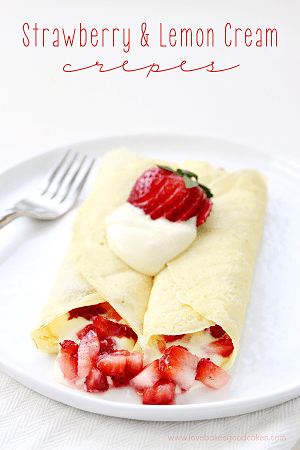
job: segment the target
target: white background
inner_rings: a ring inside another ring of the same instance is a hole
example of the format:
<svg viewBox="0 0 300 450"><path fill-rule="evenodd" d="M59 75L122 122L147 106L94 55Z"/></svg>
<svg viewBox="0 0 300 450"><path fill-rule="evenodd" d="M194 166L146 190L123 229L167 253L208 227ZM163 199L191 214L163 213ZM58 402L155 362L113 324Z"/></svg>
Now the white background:
<svg viewBox="0 0 300 450"><path fill-rule="evenodd" d="M31 0L23 2L14 0L0 0L1 128L1 146L0 165L4 166L28 154L67 143L115 134L164 131L204 134L238 139L285 152L299 154L300 115L299 86L300 65L299 52L300 48L299 31L300 9L298 0L282 0L241 2L237 0L135 1L63 0ZM125 73L121 70L100 74L96 68L67 74L61 68L68 63L77 68L103 62L107 68L119 66L126 58L131 69L156 62L162 67L176 66L185 59L189 68L201 67L215 61L215 69L241 64L239 68L219 73L210 73L205 70L182 74L179 69L163 73L153 73L146 77L146 71ZM203 29L214 28L216 45L188 48L181 46L161 48L159 44L159 23L163 24L164 40L168 29L175 28L179 34L181 28ZM78 34L80 22L89 32L92 28L110 28L104 45L80 47L76 34L73 48L63 46L62 28L69 33L76 28ZM233 38L235 28L251 28L254 41L250 47L245 46L243 34L239 32L238 45L227 48L224 43L224 26L231 22L232 31L229 37ZM277 28L278 47L255 47L257 28ZM112 48L112 28L131 29L131 47L129 53L124 53L121 37ZM148 23L149 47L140 47L142 22ZM28 48L23 45L23 23L30 25ZM53 31L56 27L61 31L59 48L53 47ZM39 28L37 48L34 44L34 26L36 22ZM48 28L45 37L45 47L42 46L42 28Z"/></svg>
<svg viewBox="0 0 300 450"><path fill-rule="evenodd" d="M0 170L8 165L36 152L71 143L105 136L148 132L195 133L246 141L299 159L300 79L300 3L296 0L273 0L244 2L236 0L134 1L32 0L26 1L0 0ZM161 73L152 73L146 78L147 70L125 73L121 69L101 74L96 68L65 74L62 69L66 63L78 68L102 62L105 69L121 65L125 59L129 61L128 67L137 68L156 62L162 69L175 66L185 59L189 68L201 67L214 61L216 70L240 64L238 68L218 73L211 73L204 70L184 73L178 69ZM169 29L191 28L195 32L199 28L214 28L216 45L197 47L194 40L192 49L182 46L160 48L159 35L160 24L162 22L164 43ZM90 32L92 28L109 28L105 45L80 47L77 34L72 48L63 45L62 27L69 35L75 28L78 34L80 24ZM254 41L250 47L245 46L243 33L239 32L237 46L226 47L224 43L224 26L231 22L232 31L229 37L234 39L234 28L251 28ZM257 48L255 33L258 28L277 28L278 46ZM123 52L121 33L116 34L115 47L112 46L112 28L131 29L131 47L128 53ZM144 21L148 25L149 47L141 47L141 25ZM23 23L29 23L29 47L23 46ZM52 47L54 28L60 29L60 48ZM35 22L39 28L37 46L33 43ZM45 43L43 48L42 28L47 28Z"/></svg>

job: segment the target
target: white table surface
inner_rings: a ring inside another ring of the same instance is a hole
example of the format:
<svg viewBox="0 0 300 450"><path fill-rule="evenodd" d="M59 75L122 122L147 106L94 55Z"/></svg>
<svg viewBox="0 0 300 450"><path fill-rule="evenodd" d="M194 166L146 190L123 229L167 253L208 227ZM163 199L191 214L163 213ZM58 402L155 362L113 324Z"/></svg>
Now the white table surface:
<svg viewBox="0 0 300 450"><path fill-rule="evenodd" d="M201 134L249 142L299 159L300 155L300 57L300 3L295 0L273 0L242 2L236 0L136 1L30 0L23 2L15 0L0 0L0 170L36 152L79 141L114 135L160 132ZM64 73L62 69L65 64L71 64L72 68L88 67L98 61L108 68L119 66L127 59L129 68L139 68L155 62L162 68L170 68L186 60L188 68L197 68L214 62L217 70L240 65L230 70L214 73L202 70L185 73L177 69L147 75L146 69L125 74L122 69L100 74L96 67L71 73ZM105 44L94 48L89 44L81 48L77 39L72 47L65 48L61 32L59 48L53 47L53 30L79 31L80 22L86 30L108 28ZM176 46L160 47L160 22L163 43L167 42L167 31L174 27L179 37L181 28L192 28L194 35L198 28L213 28L215 33L214 48L205 44L199 48L194 40L192 48L181 47L179 38ZM277 28L277 46L255 46L257 28ZM11 392L19 390L33 402L33 393L3 374L3 383ZM122 32L116 32L114 48L112 41L112 28L124 29L131 31L130 51L123 52ZM141 25L145 21L149 35L149 46L141 47ZM233 39L231 47L226 47L224 41L224 26L230 22L232 29L226 38ZM252 30L253 44L246 47L244 33L247 28ZM31 43L26 48L23 44L23 39L28 43L23 32L23 23ZM240 28L237 45L234 44L234 28ZM36 47L33 28L36 22L38 27ZM42 28L48 28L43 45ZM28 407L27 414L34 416L33 408ZM89 424L94 418L83 417ZM16 442L15 448L22 448L22 444ZM15 421L17 427L19 418L16 412ZM69 407L65 411L72 416ZM300 448L299 441L295 450Z"/></svg>

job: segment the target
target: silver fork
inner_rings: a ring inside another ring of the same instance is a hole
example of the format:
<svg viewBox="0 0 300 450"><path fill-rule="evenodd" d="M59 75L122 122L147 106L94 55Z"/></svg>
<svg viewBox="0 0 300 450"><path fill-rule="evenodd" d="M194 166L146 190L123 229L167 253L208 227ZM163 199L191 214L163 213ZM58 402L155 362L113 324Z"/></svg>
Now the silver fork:
<svg viewBox="0 0 300 450"><path fill-rule="evenodd" d="M74 206L91 170L95 160L90 158L85 155L74 154L69 150L62 155L52 171L47 176L38 187L31 192L23 199L19 201L10 209L0 212L0 229L17 217L24 215L32 217L36 219L49 220L57 219L65 214Z"/></svg>

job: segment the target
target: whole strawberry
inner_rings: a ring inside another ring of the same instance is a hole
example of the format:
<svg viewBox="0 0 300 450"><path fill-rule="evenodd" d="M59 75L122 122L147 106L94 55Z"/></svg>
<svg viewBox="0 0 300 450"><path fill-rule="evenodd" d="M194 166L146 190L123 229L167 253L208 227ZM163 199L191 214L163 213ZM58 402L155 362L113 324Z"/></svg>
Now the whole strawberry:
<svg viewBox="0 0 300 450"><path fill-rule="evenodd" d="M198 178L196 174L188 171L179 169L175 172L170 168L166 166L157 166L146 171L139 177L134 186L127 201L134 206L140 208L154 220L160 218L165 218L172 222L178 222L185 221L197 215L197 227L204 223L207 219L210 213L212 206L211 198L212 194L208 188L197 182Z"/></svg>

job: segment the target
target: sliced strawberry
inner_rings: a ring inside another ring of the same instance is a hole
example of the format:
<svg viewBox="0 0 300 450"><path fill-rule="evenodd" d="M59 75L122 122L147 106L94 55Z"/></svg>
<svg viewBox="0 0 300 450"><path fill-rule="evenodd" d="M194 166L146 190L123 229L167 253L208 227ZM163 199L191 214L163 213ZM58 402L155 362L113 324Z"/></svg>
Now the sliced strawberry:
<svg viewBox="0 0 300 450"><path fill-rule="evenodd" d="M90 331L92 330L96 332L96 331L95 327L91 324L89 324L87 325L76 333L77 338L80 340L82 340L85 335Z"/></svg>
<svg viewBox="0 0 300 450"><path fill-rule="evenodd" d="M167 380L160 380L155 383L153 387L146 388L143 393L143 404L160 405L168 405L173 403L175 398L175 387L176 387L175 383L171 382Z"/></svg>
<svg viewBox="0 0 300 450"><path fill-rule="evenodd" d="M191 354L188 350L181 346L172 346L166 350L164 354L159 361L159 369L161 374L161 378L164 378L175 382L181 389L188 390L193 384L195 379L196 371L197 366L199 359L196 355Z"/></svg>
<svg viewBox="0 0 300 450"><path fill-rule="evenodd" d="M197 226L201 225L207 218L211 210L212 204L208 197L212 196L210 190L196 181L197 176L190 172L179 169L175 172L172 169L160 167L154 167L143 173L136 182L127 201L134 206L140 208L154 220L163 217L173 222L185 221L197 215Z"/></svg>
<svg viewBox="0 0 300 450"><path fill-rule="evenodd" d="M137 341L137 336L135 332L127 325L114 322L101 316L93 317L93 324L100 338L104 338L110 336L122 337L131 338Z"/></svg>
<svg viewBox="0 0 300 450"><path fill-rule="evenodd" d="M121 376L125 378L126 356L120 352L116 351L116 352L101 356L97 358L96 367L104 374L110 376Z"/></svg>
<svg viewBox="0 0 300 450"><path fill-rule="evenodd" d="M115 340L109 337L101 339L99 339L100 348L99 353L99 354L110 353L114 352L116 349L116 344Z"/></svg>
<svg viewBox="0 0 300 450"><path fill-rule="evenodd" d="M180 339L185 336L185 334L181 334L179 335L162 335L165 341L168 342L172 342L176 340Z"/></svg>
<svg viewBox="0 0 300 450"><path fill-rule="evenodd" d="M95 316L105 313L106 309L104 308L102 303L99 303L99 304L87 306L76 308L70 311L69 312L69 316L68 320L79 317L82 317L88 320L90 320Z"/></svg>
<svg viewBox="0 0 300 450"><path fill-rule="evenodd" d="M77 378L78 362L78 344L70 340L64 340L60 345L60 354L57 361L62 372L65 378L69 381L73 382Z"/></svg>
<svg viewBox="0 0 300 450"><path fill-rule="evenodd" d="M157 340L157 344L158 350L159 350L162 355L166 349L166 343L164 339L159 339Z"/></svg>
<svg viewBox="0 0 300 450"><path fill-rule="evenodd" d="M206 200L202 206L202 207L198 214L197 215L197 219L196 226L198 227L204 223L207 219L209 216L212 209L212 201L211 203L210 199L206 199Z"/></svg>
<svg viewBox="0 0 300 450"><path fill-rule="evenodd" d="M126 356L126 377L131 379L141 372L143 368L143 356L141 352L133 351Z"/></svg>
<svg viewBox="0 0 300 450"><path fill-rule="evenodd" d="M86 377L88 374L92 366L94 358L97 356L100 350L100 345L98 337L96 331L90 330L83 338L80 342L78 350L78 377Z"/></svg>
<svg viewBox="0 0 300 450"><path fill-rule="evenodd" d="M67 354L71 356L77 356L78 350L78 344L71 340L64 340L60 345L61 349L60 350L61 354Z"/></svg>
<svg viewBox="0 0 300 450"><path fill-rule="evenodd" d="M227 357L231 354L234 349L234 347L231 339L228 335L224 335L226 336L222 338L212 342L208 344L204 344L202 347L202 350L209 355L213 355L215 354L219 355L223 357Z"/></svg>
<svg viewBox="0 0 300 450"><path fill-rule="evenodd" d="M98 316L93 318L93 325L95 328L100 339L101 338L105 338L110 336L110 334L108 326L108 320L101 316Z"/></svg>
<svg viewBox="0 0 300 450"><path fill-rule="evenodd" d="M84 387L87 392L92 392L94 393L107 391L109 388L109 386L106 375L102 374L101 371L94 367L92 367L88 375L85 380Z"/></svg>
<svg viewBox="0 0 300 450"><path fill-rule="evenodd" d="M114 320L118 321L117 322L121 320L122 318L112 306L107 302L105 302L101 304L102 308L105 310L105 314L106 318Z"/></svg>
<svg viewBox="0 0 300 450"><path fill-rule="evenodd" d="M221 326L216 324L216 325L210 327L209 329L211 336L212 336L217 339L222 337L225 333L225 332Z"/></svg>
<svg viewBox="0 0 300 450"><path fill-rule="evenodd" d="M202 382L202 383L211 388L218 389L223 388L227 384L231 377L227 372L214 363L209 359L202 358L199 362L195 379Z"/></svg>
<svg viewBox="0 0 300 450"><path fill-rule="evenodd" d="M153 362L149 364L136 376L130 381L130 385L137 391L140 393L141 392L146 388L152 387L158 380L162 377L159 370L159 360L154 360Z"/></svg>

